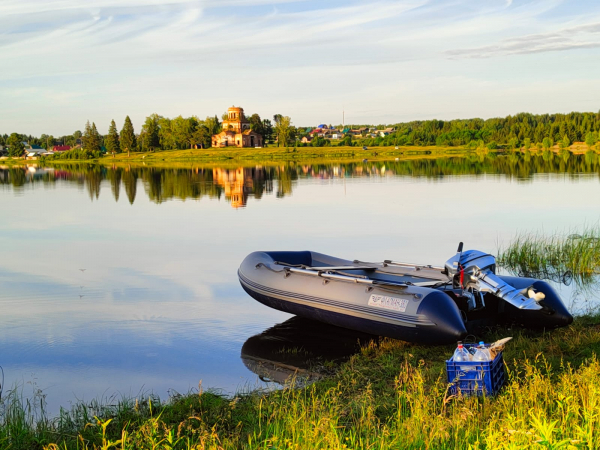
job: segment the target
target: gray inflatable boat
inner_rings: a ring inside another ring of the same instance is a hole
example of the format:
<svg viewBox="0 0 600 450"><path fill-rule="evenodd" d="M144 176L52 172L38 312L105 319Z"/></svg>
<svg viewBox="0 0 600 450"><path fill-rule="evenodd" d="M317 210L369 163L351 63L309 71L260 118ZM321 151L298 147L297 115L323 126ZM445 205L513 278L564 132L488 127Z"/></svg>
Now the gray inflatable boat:
<svg viewBox="0 0 600 450"><path fill-rule="evenodd" d="M495 257L476 250L462 251L462 242L457 253L443 267L390 261L376 262L350 261L310 251L291 252L253 252L245 258L238 271L240 282L245 291L256 300L270 307L296 315L359 331L413 342L437 344L454 342L461 339L478 325L488 325L504 321L532 328L553 328L567 325L572 322L572 317L553 288L547 282L529 278L496 275Z"/></svg>

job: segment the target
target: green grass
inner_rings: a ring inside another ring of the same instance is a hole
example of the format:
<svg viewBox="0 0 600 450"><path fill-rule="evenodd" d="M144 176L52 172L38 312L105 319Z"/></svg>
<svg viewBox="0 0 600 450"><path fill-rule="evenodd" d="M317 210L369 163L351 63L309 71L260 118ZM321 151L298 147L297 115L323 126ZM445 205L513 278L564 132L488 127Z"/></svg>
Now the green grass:
<svg viewBox="0 0 600 450"><path fill-rule="evenodd" d="M124 153L118 154L114 157L108 156L101 158L101 161L123 161L142 160L146 162L159 161L195 161L199 160L210 161L243 160L253 161L274 160L305 160L319 158L339 159L356 158L371 158L377 156L399 156L407 152L418 152L422 154L429 152L442 152L447 148L434 146L426 147L380 147L371 147L366 151L359 147L335 147L275 147L253 148L221 148L174 150L169 150L141 153L131 153L129 157Z"/></svg>
<svg viewBox="0 0 600 450"><path fill-rule="evenodd" d="M548 332L499 328L490 331L484 338L488 341L507 336L514 336L504 353L508 374L508 385L495 398L466 398L449 396L445 379L444 360L452 354L453 346L422 346L389 339L373 342L338 368L335 374L304 388L287 388L273 392L253 391L229 397L210 392L201 392L175 397L164 403L156 399L124 400L112 406L78 404L70 411L49 420L39 408L13 391L4 399L0 427L0 447L15 449L256 449L453 449L600 448L600 364L595 356L600 349L600 316L578 317L570 327Z"/></svg>
<svg viewBox="0 0 600 450"><path fill-rule="evenodd" d="M520 233L505 247L499 249L497 261L499 265L520 276L530 276L562 282L568 281L572 277L577 282L583 285L594 283L600 273L600 225L584 227L580 230L572 230L561 234L547 235L540 233Z"/></svg>

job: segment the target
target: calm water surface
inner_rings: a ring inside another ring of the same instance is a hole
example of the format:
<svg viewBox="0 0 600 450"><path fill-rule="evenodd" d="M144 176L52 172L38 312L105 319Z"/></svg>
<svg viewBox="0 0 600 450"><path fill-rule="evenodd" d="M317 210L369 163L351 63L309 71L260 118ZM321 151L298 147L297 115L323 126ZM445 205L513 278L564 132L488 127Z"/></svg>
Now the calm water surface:
<svg viewBox="0 0 600 450"><path fill-rule="evenodd" d="M260 359L268 349L264 336L251 338L284 321L265 337L291 344L311 336L310 353L319 352L315 340L340 342L333 347L345 348L358 337L332 329L326 337L309 322L286 322L291 316L262 306L244 293L235 273L244 256L255 250L314 250L351 259L373 260L392 259L441 264L456 251L457 242L492 253L518 231L541 230L548 233L586 224L596 224L600 218L600 170L596 156L564 157L511 156L349 164L199 167L178 169L74 167L70 169L0 169L0 365L5 369L5 387L21 386L25 394L41 388L52 411L78 400L153 392L163 397L202 385L230 392L262 384L247 357L250 350ZM562 288L562 295L575 313L598 300L592 295L574 295L574 289Z"/></svg>

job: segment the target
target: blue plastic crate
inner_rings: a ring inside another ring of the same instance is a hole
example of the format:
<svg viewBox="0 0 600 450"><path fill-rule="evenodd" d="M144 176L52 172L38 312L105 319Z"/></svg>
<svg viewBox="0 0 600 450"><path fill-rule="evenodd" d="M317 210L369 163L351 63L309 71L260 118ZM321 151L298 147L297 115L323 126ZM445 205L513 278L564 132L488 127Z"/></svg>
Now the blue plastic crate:
<svg viewBox="0 0 600 450"><path fill-rule="evenodd" d="M456 394L460 391L463 395L495 395L505 383L506 377L504 367L502 352L499 352L493 361L481 362L477 361L461 362L455 362L451 360L446 360L447 375L451 394ZM464 347L468 349L478 344L464 344ZM464 370L460 368L468 367L472 370Z"/></svg>

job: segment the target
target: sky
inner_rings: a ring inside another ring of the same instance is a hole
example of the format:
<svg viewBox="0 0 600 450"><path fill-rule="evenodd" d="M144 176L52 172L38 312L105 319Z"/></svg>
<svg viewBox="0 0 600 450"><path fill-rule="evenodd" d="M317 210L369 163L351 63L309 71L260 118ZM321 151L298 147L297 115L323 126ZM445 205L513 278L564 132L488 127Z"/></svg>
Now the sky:
<svg viewBox="0 0 600 450"><path fill-rule="evenodd" d="M296 126L312 126L322 123L381 124L423 119L488 118L525 112L546 113L600 110L600 2L569 0L496 0L303 1L281 0L1 0L0 9L0 133L51 134L57 136L83 129L87 120L95 122L100 132L105 134L112 118L120 129L127 114L138 132L146 116L155 113L168 117L221 115L230 105L242 106L247 114L258 113L265 119L277 114L289 115Z"/></svg>

